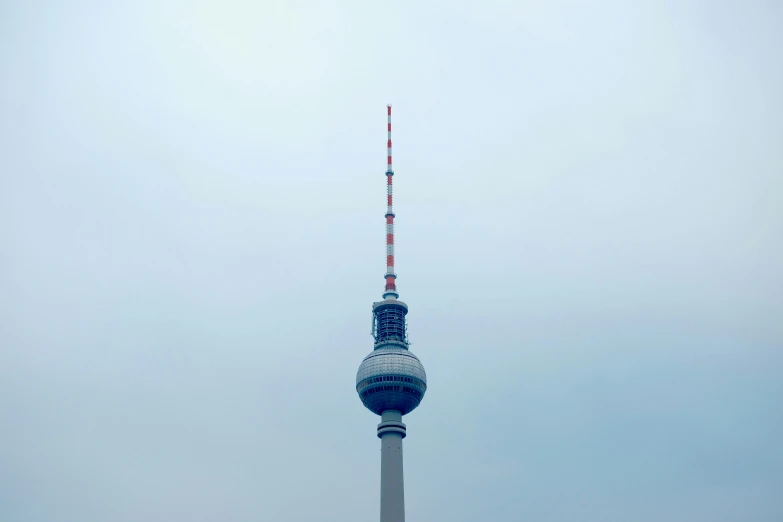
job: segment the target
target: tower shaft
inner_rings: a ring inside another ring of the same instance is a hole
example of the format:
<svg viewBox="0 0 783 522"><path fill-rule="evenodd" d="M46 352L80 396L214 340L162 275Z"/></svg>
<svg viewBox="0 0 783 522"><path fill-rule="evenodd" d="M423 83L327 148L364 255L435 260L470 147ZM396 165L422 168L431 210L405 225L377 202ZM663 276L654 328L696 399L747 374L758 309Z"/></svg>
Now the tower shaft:
<svg viewBox="0 0 783 522"><path fill-rule="evenodd" d="M382 413L382 421L378 426L378 436L381 440L381 497L380 522L405 522L402 440L405 436L406 432L405 424L402 423L402 416L399 411L388 410Z"/></svg>

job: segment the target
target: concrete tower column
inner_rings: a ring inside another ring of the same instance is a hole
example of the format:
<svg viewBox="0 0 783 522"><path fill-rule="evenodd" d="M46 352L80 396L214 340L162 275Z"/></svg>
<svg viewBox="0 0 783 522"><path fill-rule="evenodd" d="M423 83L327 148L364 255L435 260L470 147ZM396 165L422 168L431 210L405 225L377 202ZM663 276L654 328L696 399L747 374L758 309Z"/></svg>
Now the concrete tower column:
<svg viewBox="0 0 783 522"><path fill-rule="evenodd" d="M401 412L393 410L385 410L381 416L381 422L378 426L377 433L381 441L381 499L380 522L405 522L402 440L406 435L406 427L402 420Z"/></svg>

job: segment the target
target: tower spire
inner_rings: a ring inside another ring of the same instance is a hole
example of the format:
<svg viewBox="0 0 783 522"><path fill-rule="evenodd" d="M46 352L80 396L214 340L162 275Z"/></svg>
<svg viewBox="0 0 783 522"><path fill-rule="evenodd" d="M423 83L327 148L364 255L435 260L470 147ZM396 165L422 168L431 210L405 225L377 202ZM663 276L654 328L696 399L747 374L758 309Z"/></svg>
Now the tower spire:
<svg viewBox="0 0 783 522"><path fill-rule="evenodd" d="M393 211L393 184L392 151L391 128L391 115L392 107L389 103L387 106L387 167L386 173L387 181L387 211L385 216L386 220L386 251L387 265L385 277L386 283L383 298L398 298L399 296L396 287L396 274L394 268L394 219L395 215Z"/></svg>

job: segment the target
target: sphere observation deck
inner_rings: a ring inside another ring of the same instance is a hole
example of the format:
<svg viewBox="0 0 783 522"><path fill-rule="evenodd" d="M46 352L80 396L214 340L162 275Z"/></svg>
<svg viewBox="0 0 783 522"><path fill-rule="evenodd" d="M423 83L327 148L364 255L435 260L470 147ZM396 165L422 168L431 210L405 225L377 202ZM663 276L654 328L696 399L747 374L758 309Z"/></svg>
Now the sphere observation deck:
<svg viewBox="0 0 783 522"><path fill-rule="evenodd" d="M420 403L426 391L426 374L423 366L417 357L406 348L398 345L385 345L377 348L371 353L365 357L358 370L356 389L362 401L367 408L378 415L387 410L395 410L404 415L414 410Z"/></svg>

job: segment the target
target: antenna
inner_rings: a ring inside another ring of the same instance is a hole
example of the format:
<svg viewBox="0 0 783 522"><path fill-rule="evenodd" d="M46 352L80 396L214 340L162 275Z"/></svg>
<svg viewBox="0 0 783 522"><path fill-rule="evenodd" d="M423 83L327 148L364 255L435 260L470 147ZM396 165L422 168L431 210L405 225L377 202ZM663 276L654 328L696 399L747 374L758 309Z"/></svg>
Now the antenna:
<svg viewBox="0 0 783 522"><path fill-rule="evenodd" d="M385 277L386 283L383 298L399 298L396 287L396 274L394 270L394 219L395 215L393 211L393 185L392 181L394 173L392 166L391 114L392 107L389 103L387 106L387 130L388 134L387 143L387 168L386 172L387 182L387 209L386 216L386 245L387 265Z"/></svg>

